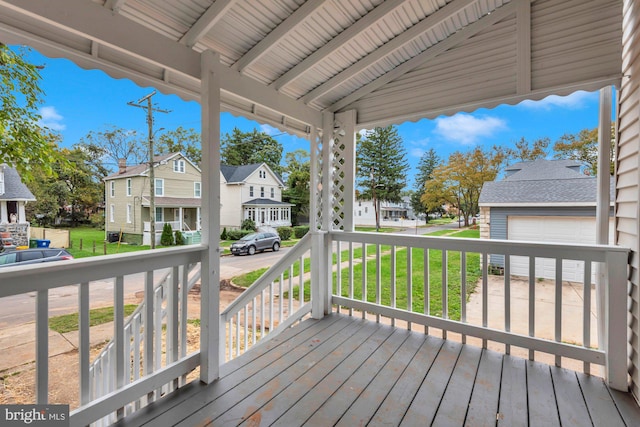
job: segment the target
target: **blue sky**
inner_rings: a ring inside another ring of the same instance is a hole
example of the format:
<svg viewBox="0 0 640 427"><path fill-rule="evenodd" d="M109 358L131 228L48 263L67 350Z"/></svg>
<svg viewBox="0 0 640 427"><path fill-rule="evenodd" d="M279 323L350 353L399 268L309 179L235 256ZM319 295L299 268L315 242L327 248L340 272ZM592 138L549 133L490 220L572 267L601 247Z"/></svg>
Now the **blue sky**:
<svg viewBox="0 0 640 427"><path fill-rule="evenodd" d="M427 150L434 148L441 158L445 159L455 151L466 151L477 146L490 147L494 145L511 146L522 137L530 141L548 136L553 143L563 134L576 133L585 128L594 129L598 124L598 93L577 92L567 97L551 96L539 102L526 101L514 106L501 105L493 109L480 109L472 113L415 122L408 122L398 126L399 132L404 141L411 167L409 185L413 186L413 175L420 156ZM141 87L128 80L116 80L97 70L83 70L68 60L47 58L33 51L27 58L33 63L45 66L41 73L45 101L40 110L43 124L60 133L63 138L62 146L72 146L91 131L101 131L113 126L137 131L141 136L146 134L145 110L128 106L126 102L135 101L150 93L153 89ZM186 102L173 95L168 96L159 93L152 99L158 108L172 110L167 114L155 114L155 128L175 129L179 126L200 130L200 108L197 102ZM248 131L258 128L272 135L284 146L285 152L301 148L308 149L309 145L307 141L281 132L277 129L239 117L224 112L221 122L222 133L229 133L235 127Z"/></svg>

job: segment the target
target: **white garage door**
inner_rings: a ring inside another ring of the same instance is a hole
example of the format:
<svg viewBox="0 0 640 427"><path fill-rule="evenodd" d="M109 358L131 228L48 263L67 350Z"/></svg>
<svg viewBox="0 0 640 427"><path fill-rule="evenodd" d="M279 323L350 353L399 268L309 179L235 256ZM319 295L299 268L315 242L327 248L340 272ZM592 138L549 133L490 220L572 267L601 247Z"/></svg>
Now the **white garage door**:
<svg viewBox="0 0 640 427"><path fill-rule="evenodd" d="M508 218L508 240L517 240L550 242L595 244L596 228L594 217L533 217L512 216ZM578 282L583 282L584 269L582 261L563 260L563 280ZM555 279L555 259L536 258L536 277ZM511 271L512 275L528 276L528 258L513 256L511 260ZM613 217L610 221L609 237L611 243L613 240ZM596 277L592 266L592 280Z"/></svg>

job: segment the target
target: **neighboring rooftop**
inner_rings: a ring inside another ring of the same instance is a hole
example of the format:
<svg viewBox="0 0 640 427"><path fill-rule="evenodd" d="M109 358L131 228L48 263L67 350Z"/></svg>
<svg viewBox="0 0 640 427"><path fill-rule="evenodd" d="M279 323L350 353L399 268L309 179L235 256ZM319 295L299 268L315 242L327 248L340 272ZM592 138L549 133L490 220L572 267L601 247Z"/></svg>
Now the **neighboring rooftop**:
<svg viewBox="0 0 640 427"><path fill-rule="evenodd" d="M597 197L597 178L580 173L580 164L571 160L542 160L523 162L509 166L506 170L506 177L500 181L485 182L482 189L479 200L479 205L507 204L511 205L526 204L570 204L591 204L595 205ZM612 178L610 186L611 201L614 199L614 182Z"/></svg>
<svg viewBox="0 0 640 427"><path fill-rule="evenodd" d="M0 167L0 172L4 172L4 192L0 194L0 200L11 201L36 201L35 197L28 188L22 181L16 169L9 167L8 165L2 164Z"/></svg>

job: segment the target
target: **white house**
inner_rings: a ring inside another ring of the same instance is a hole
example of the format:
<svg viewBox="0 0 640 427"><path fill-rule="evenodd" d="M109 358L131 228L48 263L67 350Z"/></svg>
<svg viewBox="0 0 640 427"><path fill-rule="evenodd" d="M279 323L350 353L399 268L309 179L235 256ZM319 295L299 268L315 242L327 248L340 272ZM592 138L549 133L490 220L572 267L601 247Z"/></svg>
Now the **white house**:
<svg viewBox="0 0 640 427"><path fill-rule="evenodd" d="M221 227L240 227L243 219L252 219L257 226L269 226L274 227L291 225L291 210L292 204L282 202L282 191L285 186L281 178L265 163L238 166L221 165Z"/></svg>
<svg viewBox="0 0 640 427"><path fill-rule="evenodd" d="M29 224L26 219L25 206L29 201L36 201L35 197L28 188L22 181L17 171L5 164L0 164L0 229L11 234L12 241L16 246L28 245L29 231Z"/></svg>
<svg viewBox="0 0 640 427"><path fill-rule="evenodd" d="M407 221L415 221L415 215L411 207L409 197L405 196L400 203L396 203L380 201L380 224L383 226L405 226ZM375 226L375 211L373 201L369 200L355 200L354 205L354 221L356 225L363 226Z"/></svg>

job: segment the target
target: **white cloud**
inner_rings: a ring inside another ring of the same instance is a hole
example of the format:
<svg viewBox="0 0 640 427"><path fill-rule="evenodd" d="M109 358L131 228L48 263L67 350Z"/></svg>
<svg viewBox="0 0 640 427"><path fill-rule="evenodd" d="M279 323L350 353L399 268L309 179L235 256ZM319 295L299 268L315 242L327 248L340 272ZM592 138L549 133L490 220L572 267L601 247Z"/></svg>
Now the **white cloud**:
<svg viewBox="0 0 640 427"><path fill-rule="evenodd" d="M587 102L596 100L598 96L598 92L592 92L578 91L566 96L551 95L539 101L525 100L520 105L527 108L548 110L552 108L559 108L575 110L583 108L586 106Z"/></svg>
<svg viewBox="0 0 640 427"><path fill-rule="evenodd" d="M420 158L424 155L425 151L424 149L417 147L410 149L409 152L410 156L416 158Z"/></svg>
<svg viewBox="0 0 640 427"><path fill-rule="evenodd" d="M266 134L271 136L282 133L280 130L271 126L266 124L262 124L260 127L260 131Z"/></svg>
<svg viewBox="0 0 640 427"><path fill-rule="evenodd" d="M436 127L433 132L450 141L457 142L464 145L468 145L476 143L480 138L492 136L498 131L506 128L506 123L501 119L494 117L475 117L471 115L459 113L453 116L436 119Z"/></svg>
<svg viewBox="0 0 640 427"><path fill-rule="evenodd" d="M41 126L46 127L52 130L57 131L61 131L66 129L66 125L62 122L64 118L56 111L55 107L51 106L45 106L40 109L39 112L41 119L39 123Z"/></svg>

